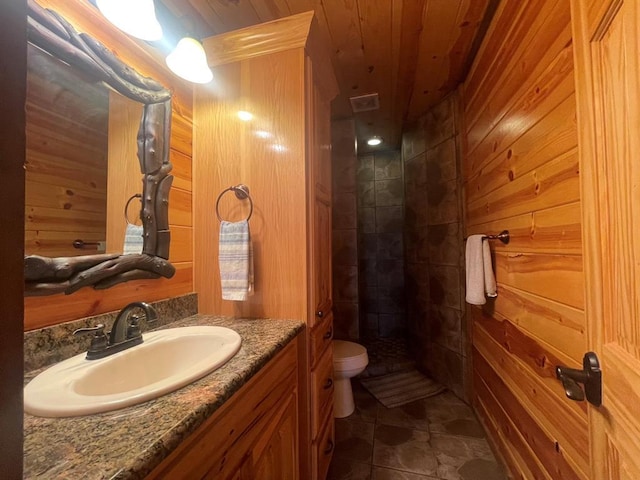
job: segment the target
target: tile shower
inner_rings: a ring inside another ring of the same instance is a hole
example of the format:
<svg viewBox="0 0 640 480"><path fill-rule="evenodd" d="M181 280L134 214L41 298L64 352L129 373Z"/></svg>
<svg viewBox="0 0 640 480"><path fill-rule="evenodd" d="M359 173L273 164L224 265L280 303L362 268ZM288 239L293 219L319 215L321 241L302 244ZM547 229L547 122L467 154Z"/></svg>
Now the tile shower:
<svg viewBox="0 0 640 480"><path fill-rule="evenodd" d="M464 289L463 223L458 101L457 94L452 94L425 114L403 134L402 151L385 151L357 157L353 140L355 133L352 120L336 121L333 126L333 256L335 323L336 337L360 341L371 347L375 364L376 350L381 350L381 361L398 362L398 357L406 357L406 349L400 339L410 338L411 357L419 367L447 386L460 398L464 398L468 384Z"/></svg>

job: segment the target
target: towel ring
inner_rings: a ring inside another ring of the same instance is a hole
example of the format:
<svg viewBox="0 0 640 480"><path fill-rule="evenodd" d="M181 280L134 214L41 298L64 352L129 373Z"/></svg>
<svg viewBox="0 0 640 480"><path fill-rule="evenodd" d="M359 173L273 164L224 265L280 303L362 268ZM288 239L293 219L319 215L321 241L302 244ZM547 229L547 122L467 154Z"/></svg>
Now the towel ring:
<svg viewBox="0 0 640 480"><path fill-rule="evenodd" d="M135 225L135 223L130 221L128 217L128 209L131 202L136 198L140 199L142 198L142 194L138 193L133 195L127 200L127 201L125 205L124 212L124 217L127 224L131 225Z"/></svg>
<svg viewBox="0 0 640 480"><path fill-rule="evenodd" d="M253 203L251 197L249 193L249 189L246 185L242 184L237 184L239 185L229 187L222 191L219 195L216 202L216 214L219 221L221 222L223 221L220 214L219 209L219 203L224 194L230 191L234 192L236 197L240 200L248 199L250 204L250 211L246 220L247 222L251 218L253 211Z"/></svg>

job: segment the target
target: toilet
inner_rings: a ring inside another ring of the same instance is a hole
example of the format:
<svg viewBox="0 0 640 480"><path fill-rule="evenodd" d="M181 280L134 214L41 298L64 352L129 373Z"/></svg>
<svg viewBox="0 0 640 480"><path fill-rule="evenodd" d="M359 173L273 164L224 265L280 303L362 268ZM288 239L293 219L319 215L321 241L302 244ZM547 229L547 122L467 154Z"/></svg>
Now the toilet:
<svg viewBox="0 0 640 480"><path fill-rule="evenodd" d="M368 364L368 357L366 348L356 343L352 342L337 340L333 340L333 347L334 387L334 418L343 418L352 414L355 408L352 388L351 383L351 378L363 372Z"/></svg>

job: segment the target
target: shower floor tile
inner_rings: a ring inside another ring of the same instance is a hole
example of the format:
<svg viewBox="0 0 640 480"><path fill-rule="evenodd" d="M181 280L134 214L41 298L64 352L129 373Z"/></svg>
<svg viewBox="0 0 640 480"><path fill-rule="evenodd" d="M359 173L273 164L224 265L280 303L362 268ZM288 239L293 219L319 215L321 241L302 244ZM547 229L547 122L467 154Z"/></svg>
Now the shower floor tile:
<svg viewBox="0 0 640 480"><path fill-rule="evenodd" d="M383 375L394 372L413 369L416 361L412 359L409 351L406 338L402 337L377 337L369 339L365 338L360 342L366 347L369 359L369 363L367 367L360 377L364 378Z"/></svg>

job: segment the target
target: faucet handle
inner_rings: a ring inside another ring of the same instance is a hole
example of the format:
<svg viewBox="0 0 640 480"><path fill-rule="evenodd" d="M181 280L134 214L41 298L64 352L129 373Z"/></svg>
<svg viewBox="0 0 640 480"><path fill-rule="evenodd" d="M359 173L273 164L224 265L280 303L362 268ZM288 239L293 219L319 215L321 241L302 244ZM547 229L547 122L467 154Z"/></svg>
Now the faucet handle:
<svg viewBox="0 0 640 480"><path fill-rule="evenodd" d="M99 324L93 327L87 327L78 329L73 332L73 335L76 336L88 334L93 334L90 346L87 353L87 357L93 357L94 353L103 351L107 348L108 344L108 338L104 330L105 326L104 324Z"/></svg>
<svg viewBox="0 0 640 480"><path fill-rule="evenodd" d="M155 311L149 306L150 310L149 311L150 315L144 314L133 314L129 317L128 321L127 332L127 339L135 338L141 336L141 331L139 325L140 320L145 319L146 323L151 323L157 321L157 315Z"/></svg>

